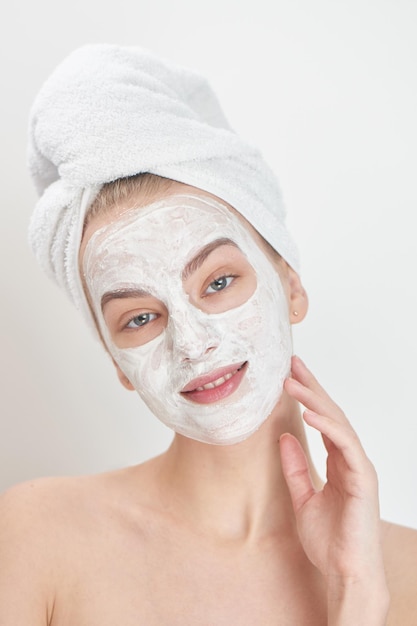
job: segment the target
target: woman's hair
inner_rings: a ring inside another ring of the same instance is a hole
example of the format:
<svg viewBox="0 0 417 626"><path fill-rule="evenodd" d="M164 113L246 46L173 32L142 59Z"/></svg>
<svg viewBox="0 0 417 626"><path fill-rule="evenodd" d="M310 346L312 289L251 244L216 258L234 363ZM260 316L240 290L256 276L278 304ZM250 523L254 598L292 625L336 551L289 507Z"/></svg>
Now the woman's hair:
<svg viewBox="0 0 417 626"><path fill-rule="evenodd" d="M146 204L154 200L156 196L169 192L175 181L150 173L140 173L135 175L115 180L104 184L89 208L86 214L84 222L84 229L92 219L99 215L106 215L122 204L127 205L131 202L138 207Z"/></svg>

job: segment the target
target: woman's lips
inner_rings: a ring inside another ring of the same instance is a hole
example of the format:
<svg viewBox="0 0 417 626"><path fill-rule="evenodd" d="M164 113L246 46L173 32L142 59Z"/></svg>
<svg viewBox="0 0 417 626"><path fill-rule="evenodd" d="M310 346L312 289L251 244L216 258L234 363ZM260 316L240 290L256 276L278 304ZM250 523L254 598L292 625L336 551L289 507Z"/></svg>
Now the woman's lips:
<svg viewBox="0 0 417 626"><path fill-rule="evenodd" d="M216 370L207 375L196 378L185 386L181 393L187 399L200 404L208 404L217 402L229 396L238 388L247 368L247 362L245 362Z"/></svg>

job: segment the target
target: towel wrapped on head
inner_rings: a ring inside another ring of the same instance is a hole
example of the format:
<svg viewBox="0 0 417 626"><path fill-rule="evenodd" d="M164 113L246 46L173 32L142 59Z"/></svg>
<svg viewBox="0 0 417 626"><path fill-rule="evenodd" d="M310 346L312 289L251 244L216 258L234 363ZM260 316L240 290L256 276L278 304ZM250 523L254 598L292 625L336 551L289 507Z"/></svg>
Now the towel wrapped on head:
<svg viewBox="0 0 417 626"><path fill-rule="evenodd" d="M64 288L77 307L90 316L79 275L78 254L86 210L104 183L143 172L148 172L191 185L212 193L230 204L298 271L297 251L285 224L285 212L277 180L257 149L241 139L228 125L215 95L205 79L194 72L161 59L140 48L111 45L87 45L76 50L59 65L42 87L33 105L30 118L29 168L40 197L31 220L29 239L33 250L44 270Z"/></svg>

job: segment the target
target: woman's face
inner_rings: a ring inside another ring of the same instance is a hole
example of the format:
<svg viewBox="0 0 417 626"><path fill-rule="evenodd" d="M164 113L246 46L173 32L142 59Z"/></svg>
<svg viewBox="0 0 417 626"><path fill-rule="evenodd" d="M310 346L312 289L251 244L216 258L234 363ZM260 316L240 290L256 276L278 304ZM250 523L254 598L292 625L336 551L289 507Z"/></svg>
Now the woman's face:
<svg viewBox="0 0 417 626"><path fill-rule="evenodd" d="M91 304L105 342L115 362L158 418L177 432L205 443L232 444L243 440L253 433L269 415L282 393L283 382L289 371L292 346L287 300L278 272L249 229L233 210L210 195L190 187L178 185L178 191L151 204L92 222L88 227L82 249L82 269Z"/></svg>

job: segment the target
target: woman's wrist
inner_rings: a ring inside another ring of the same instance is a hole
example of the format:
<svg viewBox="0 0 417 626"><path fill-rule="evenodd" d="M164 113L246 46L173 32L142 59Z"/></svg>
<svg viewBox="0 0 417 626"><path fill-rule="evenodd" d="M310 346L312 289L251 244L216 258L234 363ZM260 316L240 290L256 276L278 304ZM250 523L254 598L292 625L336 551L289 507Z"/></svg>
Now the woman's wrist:
<svg viewBox="0 0 417 626"><path fill-rule="evenodd" d="M334 577L328 579L327 595L328 611L328 626L365 626L385 626L390 603L390 596L384 575L377 580L372 576L362 579L345 579Z"/></svg>

